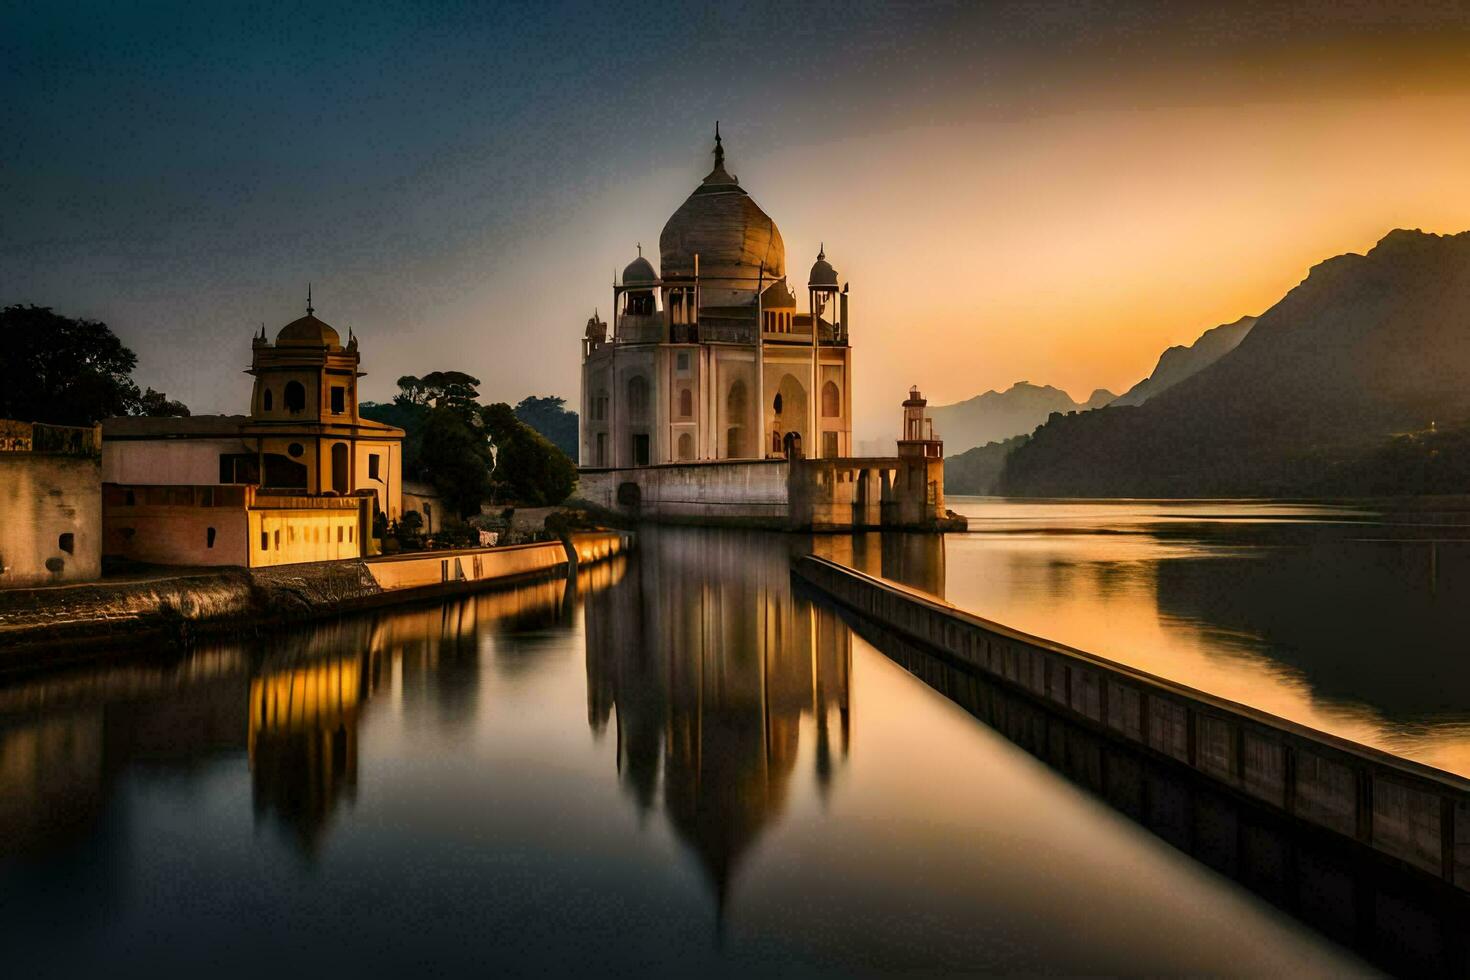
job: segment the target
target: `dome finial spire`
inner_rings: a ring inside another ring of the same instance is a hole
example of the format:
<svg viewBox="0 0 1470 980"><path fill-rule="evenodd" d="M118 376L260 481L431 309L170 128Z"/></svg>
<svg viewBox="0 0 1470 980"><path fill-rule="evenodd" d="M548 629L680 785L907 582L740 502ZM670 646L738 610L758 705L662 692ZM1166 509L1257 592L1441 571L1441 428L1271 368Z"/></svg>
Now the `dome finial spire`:
<svg viewBox="0 0 1470 980"><path fill-rule="evenodd" d="M819 245L819 251L818 260L825 260L825 255L824 242Z"/></svg>
<svg viewBox="0 0 1470 980"><path fill-rule="evenodd" d="M713 151L715 158L715 169L723 168L724 164L724 154L721 137L719 130L719 122L717 119L715 129L715 147Z"/></svg>
<svg viewBox="0 0 1470 980"><path fill-rule="evenodd" d="M309 281L308 288L308 295L306 309L307 315L311 315L315 312L312 303L312 285Z"/></svg>

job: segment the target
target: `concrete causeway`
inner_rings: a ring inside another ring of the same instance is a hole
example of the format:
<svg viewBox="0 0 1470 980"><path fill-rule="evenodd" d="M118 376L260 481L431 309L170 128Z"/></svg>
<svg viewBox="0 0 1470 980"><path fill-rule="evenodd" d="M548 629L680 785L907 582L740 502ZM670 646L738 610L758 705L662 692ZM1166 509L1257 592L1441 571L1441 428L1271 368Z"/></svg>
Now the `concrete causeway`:
<svg viewBox="0 0 1470 980"><path fill-rule="evenodd" d="M1352 842L1397 865L1470 893L1470 780L1343 739L976 616L935 597L816 556L805 556L794 562L793 574L855 613L1017 693L1069 721L1170 764L1289 819Z"/></svg>

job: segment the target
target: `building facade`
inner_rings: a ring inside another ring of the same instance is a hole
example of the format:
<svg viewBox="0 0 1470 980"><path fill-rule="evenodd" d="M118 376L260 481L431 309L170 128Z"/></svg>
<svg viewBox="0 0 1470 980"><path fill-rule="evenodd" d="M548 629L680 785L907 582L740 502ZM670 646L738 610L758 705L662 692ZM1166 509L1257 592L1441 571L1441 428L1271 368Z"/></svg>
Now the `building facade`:
<svg viewBox="0 0 1470 980"><path fill-rule="evenodd" d="M263 331L252 340L253 388L249 415L107 419L102 425L102 475L106 554L163 564L257 566L367 555L374 514L395 522L402 513L402 430L360 416L357 385L362 374L357 339L350 335L345 345L336 330L315 316L308 297L307 314L282 327L272 343Z"/></svg>
<svg viewBox="0 0 1470 980"><path fill-rule="evenodd" d="M99 434L94 427L53 426L0 419L0 588L39 586L87 581L101 576L102 523L101 489L99 477Z"/></svg>
<svg viewBox="0 0 1470 980"><path fill-rule="evenodd" d="M784 242L777 227L725 168L724 149L716 128L713 169L666 222L659 239L660 270L639 252L613 286L612 328L594 313L583 337L581 459L583 467L612 468L701 461L843 456L851 454L851 363L846 288L821 250L806 279L807 312L798 312L799 285L788 283Z"/></svg>

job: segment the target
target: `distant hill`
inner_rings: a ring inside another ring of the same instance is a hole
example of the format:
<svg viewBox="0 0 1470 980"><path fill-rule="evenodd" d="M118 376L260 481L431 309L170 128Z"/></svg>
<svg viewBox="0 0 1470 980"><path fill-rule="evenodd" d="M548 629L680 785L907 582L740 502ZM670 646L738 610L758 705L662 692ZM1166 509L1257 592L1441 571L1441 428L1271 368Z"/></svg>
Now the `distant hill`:
<svg viewBox="0 0 1470 980"><path fill-rule="evenodd" d="M1203 369L1234 349L1248 333L1257 320L1255 316L1244 316L1234 322L1209 329L1189 346L1173 346L1164 351L1152 373L1110 403L1117 406L1138 405Z"/></svg>
<svg viewBox="0 0 1470 980"><path fill-rule="evenodd" d="M999 442L1020 434L1029 433L1055 412L1085 411L1108 404L1115 396L1109 391L1098 389L1084 402L1076 402L1066 392L1051 386L1038 386L1022 380L1003 392L992 390L959 403L929 408L935 430L945 443L946 454L952 455L993 442Z"/></svg>
<svg viewBox="0 0 1470 980"><path fill-rule="evenodd" d="M1445 236L1396 229L1365 255L1345 254L1313 266L1306 279L1260 317L1237 347L1210 365L1137 406L1122 405L1074 415L1054 415L1008 458L999 488L1012 495L1115 496L1277 495L1305 493L1333 485L1335 492L1354 492L1342 480L1384 453L1395 437L1429 428L1463 426L1470 415L1470 233Z"/></svg>
<svg viewBox="0 0 1470 980"><path fill-rule="evenodd" d="M974 495L991 495L996 493L1008 454L1031 439L1028 434L1021 434L999 442L991 442L983 446L975 447L945 459L945 492L949 494Z"/></svg>

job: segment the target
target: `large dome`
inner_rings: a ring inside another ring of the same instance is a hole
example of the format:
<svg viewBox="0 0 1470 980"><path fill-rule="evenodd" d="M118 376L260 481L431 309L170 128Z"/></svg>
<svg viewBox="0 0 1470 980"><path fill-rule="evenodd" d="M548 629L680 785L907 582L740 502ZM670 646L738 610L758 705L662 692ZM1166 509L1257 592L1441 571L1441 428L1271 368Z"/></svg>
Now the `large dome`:
<svg viewBox="0 0 1470 980"><path fill-rule="evenodd" d="M715 168L668 220L660 236L661 268L665 279L693 275L696 253L699 258L701 280L713 287L711 280L726 280L727 289L754 292L763 264L766 281L784 276L784 244L776 225L724 168L723 152L717 135Z"/></svg>
<svg viewBox="0 0 1470 980"><path fill-rule="evenodd" d="M309 313L288 324L279 331L276 338L276 346L307 346L336 348L340 347L340 336L334 328Z"/></svg>

